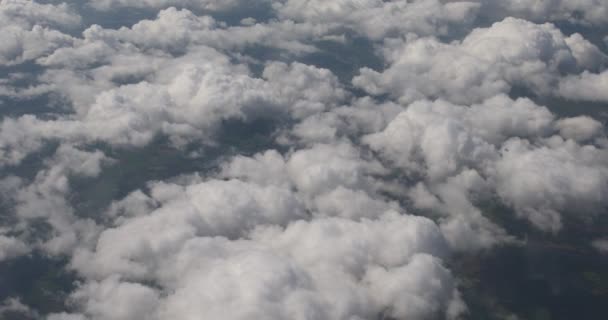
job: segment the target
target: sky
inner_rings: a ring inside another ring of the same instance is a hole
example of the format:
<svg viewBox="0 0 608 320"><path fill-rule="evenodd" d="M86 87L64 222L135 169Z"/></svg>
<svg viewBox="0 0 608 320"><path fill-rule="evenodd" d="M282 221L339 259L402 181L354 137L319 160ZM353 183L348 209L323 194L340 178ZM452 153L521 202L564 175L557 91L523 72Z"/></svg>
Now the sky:
<svg viewBox="0 0 608 320"><path fill-rule="evenodd" d="M318 320L563 319L606 319L608 311L600 300L608 298L608 4L603 0L255 0L114 0L50 1L0 0L0 318L61 320L276 319Z"/></svg>

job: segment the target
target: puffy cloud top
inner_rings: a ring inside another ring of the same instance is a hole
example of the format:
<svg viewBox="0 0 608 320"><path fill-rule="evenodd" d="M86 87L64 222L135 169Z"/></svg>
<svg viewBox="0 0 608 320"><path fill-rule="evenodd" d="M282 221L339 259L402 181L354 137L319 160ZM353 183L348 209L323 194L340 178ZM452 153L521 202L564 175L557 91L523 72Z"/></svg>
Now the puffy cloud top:
<svg viewBox="0 0 608 320"><path fill-rule="evenodd" d="M276 319L466 319L468 310L458 267L460 261L502 245L528 245L516 236L533 230L538 238L567 230L571 221L593 224L608 208L608 142L604 104L608 99L608 57L601 35L608 25L608 6L600 0L561 1L313 0L216 1L168 0L105 0L74 4L45 1L0 0L0 207L0 265L29 256L55 260L48 274L66 274L74 284L49 315L25 297L0 296L0 316L19 314L26 318L55 320ZM605 239L591 234L581 250L606 252Z"/></svg>
<svg viewBox="0 0 608 320"><path fill-rule="evenodd" d="M474 103L501 93L508 93L515 87L523 87L540 95L550 95L558 85L560 74L571 73L588 68L594 68L606 62L606 56L598 52L597 48L577 35L566 37L554 25L548 24L539 25L524 20L508 18L489 27L475 29L460 42L445 44L433 38L420 38L407 41L393 40L389 41L384 51L385 56L390 63L387 69L381 72L365 68L361 70L361 74L353 80L354 84L373 94L390 94L404 102L409 102L422 98L443 98L458 103Z"/></svg>

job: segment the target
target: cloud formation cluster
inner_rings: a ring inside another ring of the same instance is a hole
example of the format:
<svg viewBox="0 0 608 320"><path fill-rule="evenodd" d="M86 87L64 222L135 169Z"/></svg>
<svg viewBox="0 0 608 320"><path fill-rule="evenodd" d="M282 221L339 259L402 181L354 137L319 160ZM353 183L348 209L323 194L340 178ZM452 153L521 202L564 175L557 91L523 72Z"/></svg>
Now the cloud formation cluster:
<svg viewBox="0 0 608 320"><path fill-rule="evenodd" d="M68 28L77 26L80 22L80 16L73 12L64 4L58 6L47 4L39 4L35 2L18 0L1 0L0 5L0 40L3 44L0 50L0 66L13 65L30 61L50 53L59 48L71 44L72 38L52 27Z"/></svg>
<svg viewBox="0 0 608 320"><path fill-rule="evenodd" d="M601 1L479 1L273 0L261 1L117 0L94 1L85 7L16 0L1 0L0 11L0 69L8 75L0 79L0 185L2 209L8 211L0 226L0 263L31 254L63 259L78 279L66 302L66 310L42 315L15 297L2 302L0 313L19 312L28 317L55 320L189 319L212 318L237 319L461 319L468 312L456 277L448 268L453 253L470 254L520 240L487 209L490 202L540 232L559 233L570 219L591 222L608 209L608 147L604 115L577 110L566 115L556 112L551 102L606 103L608 57L598 41L564 28L560 24L606 29L607 6ZM109 17L125 9L156 14L132 24L114 28L97 24L82 25L88 11ZM132 168L146 162L151 148L168 158L176 152L192 163L213 168L199 171L176 168ZM117 183L129 189L116 191L107 186L131 169L146 183ZM270 124L261 147L249 141L248 130L261 130L258 123ZM381 64L351 59L364 51L374 53ZM251 5L268 12L263 18L242 16ZM83 197L96 198L99 207L79 205ZM600 251L606 251L604 239L591 244ZM30 106L44 100L44 113ZM211 165L213 152L221 153Z"/></svg>
<svg viewBox="0 0 608 320"><path fill-rule="evenodd" d="M407 40L400 39L387 41L383 53L390 66L381 72L363 68L360 75L353 79L354 84L375 95L388 94L406 103L425 98L433 99L442 98L456 103L471 104L502 93L509 93L515 88L524 88L538 95L551 95L556 93L567 98L585 98L594 100L592 87L589 93L584 92L577 94L570 88L575 85L582 86L582 81L569 78L562 79L561 74L576 73L582 70L597 69L606 64L608 57L595 46L577 34L567 37L552 24L538 24L515 18L507 18L487 28L476 28L461 41L446 44L434 38L418 38ZM579 77L586 78L591 76L600 77L603 75L586 73Z"/></svg>

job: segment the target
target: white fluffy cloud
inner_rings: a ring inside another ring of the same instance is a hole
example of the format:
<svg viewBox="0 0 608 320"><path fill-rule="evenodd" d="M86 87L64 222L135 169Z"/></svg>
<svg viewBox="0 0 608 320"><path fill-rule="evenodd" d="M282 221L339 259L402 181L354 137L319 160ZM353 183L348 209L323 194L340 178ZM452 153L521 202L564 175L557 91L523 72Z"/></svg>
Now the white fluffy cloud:
<svg viewBox="0 0 608 320"><path fill-rule="evenodd" d="M51 4L41 4L34 1L20 0L2 0L0 3L0 26L6 26L17 25L25 29L30 29L35 25L46 26L69 27L73 27L77 25L81 22L80 16L65 3L55 5Z"/></svg>
<svg viewBox="0 0 608 320"><path fill-rule="evenodd" d="M314 47L307 43L326 32L326 28L307 24L296 24L290 21L272 21L266 24L257 24L245 26L226 26L210 16L198 16L186 9L178 9L171 7L159 12L154 20L141 20L130 28L124 27L117 29L105 29L98 26L92 26L83 32L84 42L102 41L114 46L119 41L127 42L144 50L159 49L173 53L182 53L187 51L189 46L203 45L221 49L231 50L257 45L280 49L295 53L315 51Z"/></svg>
<svg viewBox="0 0 608 320"><path fill-rule="evenodd" d="M561 80L559 84L558 92L557 94L567 99L587 101L608 102L608 94L606 89L608 86L608 71L603 72L598 74L586 72L579 75L566 77Z"/></svg>
<svg viewBox="0 0 608 320"><path fill-rule="evenodd" d="M78 268L96 268L103 280L87 283L74 293L74 299L82 301L83 314L104 319L126 319L130 317L194 319L203 314L215 317L222 316L232 319L243 319L253 316L274 319L293 318L338 319L369 318L381 313L399 317L425 318L433 315L448 314L454 317L464 311L454 280L439 258L445 255L445 243L439 229L428 219L392 213L375 220L363 220L359 222L341 218L316 219L310 222L302 221L291 224L284 229L276 226L258 227L249 240L230 240L219 237L213 238L186 232L179 236L176 232L176 225L169 223L159 224L154 237L149 236L150 229L129 230L129 241L124 241L111 230L103 232L98 245L107 245L107 253L99 246L93 254L94 259L84 259L77 264ZM151 275L146 278L156 284L155 288L120 279L124 277L133 278L137 263L145 265ZM98 260L103 255L121 253L124 247L132 248L123 263L131 263L131 267L122 269L108 256ZM167 208L160 212L168 218L180 212ZM397 286L387 286L386 283L401 283ZM103 277L110 269L113 276ZM168 294L161 297L159 289ZM127 222L121 229L134 222Z"/></svg>
<svg viewBox="0 0 608 320"><path fill-rule="evenodd" d="M90 152L79 150L69 145L61 145L57 149L53 157L45 161L45 167L39 171L31 181L27 181L14 177L3 178L0 182L4 190L3 197L9 203L13 203L13 212L18 222L11 231L31 236L35 242L30 244L30 248L20 245L18 239L3 238L3 245L10 255L14 256L29 252L31 248L41 249L51 254L69 253L77 246L85 243L95 236L97 227L93 221L76 217L68 199L71 192L69 178L74 176L89 177L96 177L101 171L101 167L111 161L100 151ZM28 223L34 220L47 224L50 228L49 234L38 234L37 230L31 229Z"/></svg>
<svg viewBox="0 0 608 320"><path fill-rule="evenodd" d="M313 214L321 216L345 216L353 219L368 218L374 218L387 211L400 209L396 203L384 199L378 195L382 188L380 181L373 176L383 176L387 171L376 161L363 157L360 151L349 144L343 143L336 144L317 144L308 149L299 150L290 155L285 159L275 151L269 151L263 154L258 154L252 158L242 157L237 157L223 167L222 176L244 179L265 185L268 184L296 190Z"/></svg>
<svg viewBox="0 0 608 320"><path fill-rule="evenodd" d="M54 69L43 75L43 79L72 102L76 115L52 120L42 120L30 115L15 119L5 119L0 128L2 151L2 164L17 164L27 155L42 146L44 140L62 140L76 143L102 141L116 145L145 145L160 133L168 136L178 145L189 142L196 138L213 143L211 138L222 121L231 119L247 121L263 118L274 118L285 116L300 118L331 108L347 98L348 94L330 71L298 63L287 64L279 62L271 62L266 65L261 78L253 77L247 67L230 63L227 57L209 47L198 47L191 53L176 59L143 56L131 51L119 51L110 64L84 72L77 66L76 70ZM46 59L60 65L79 58L90 59L86 54L90 49L86 48L84 53L63 51L61 59L58 53ZM144 77L139 82L132 84L116 85L117 80ZM93 62L81 62L86 65Z"/></svg>
<svg viewBox="0 0 608 320"><path fill-rule="evenodd" d="M603 118L577 109L570 118L551 111L554 99L605 102L608 55L584 36L545 22L567 22L605 28L607 6L599 0L562 1L316 0L215 1L169 0L106 0L89 2L82 19L75 6L18 0L0 0L0 67L9 73L0 80L0 149L0 191L7 218L0 227L0 263L29 253L62 258L80 279L66 301L71 311L43 315L11 298L0 305L0 314L14 311L51 320L212 319L460 319L466 313L457 278L448 268L453 251L465 255L517 240L485 205L492 203L544 232L558 232L570 218L593 221L608 206L608 143ZM259 146L246 140L221 145L227 130L256 123L270 121L273 129ZM99 206L79 207L80 185L115 185L120 199L101 199ZM116 14L128 9L129 24L114 28L80 24ZM186 172L189 165L166 169L147 164L170 160L174 152L202 172ZM170 152L147 153L159 136ZM134 169L133 157L147 157L144 168ZM261 8L267 11L264 17L245 17ZM137 173L137 182L114 181ZM363 60L374 48L379 61ZM606 251L603 239L591 244L600 251ZM141 12L153 18L133 22ZM44 113L37 112L38 104L46 104ZM182 176L166 178L174 169ZM243 21L232 25L232 15Z"/></svg>
<svg viewBox="0 0 608 320"><path fill-rule="evenodd" d="M11 0L1 0L0 5L0 41L3 45L0 49L0 65L14 65L33 60L51 52L58 48L70 45L74 38L48 27L73 27L80 23L80 16L70 10L67 5L39 4L33 1Z"/></svg>
<svg viewBox="0 0 608 320"><path fill-rule="evenodd" d="M584 24L593 24L602 26L608 24L608 6L603 0L542 0L538 1L532 0L507 0L503 1L481 0L473 0L482 4L482 13L490 18L494 19L506 16L513 16L537 22L554 21L567 21Z"/></svg>
<svg viewBox="0 0 608 320"><path fill-rule="evenodd" d="M579 116L577 117L567 118L557 121L556 126L559 131L561 136L567 139L570 139L581 142L588 141L594 138L600 137L603 129L602 123L588 116Z"/></svg>
<svg viewBox="0 0 608 320"><path fill-rule="evenodd" d="M448 248L440 228L429 219L396 213L400 206L385 201L375 191L376 180L366 175L383 173L381 165L366 159L351 144L318 145L283 156L272 150L252 157L237 157L225 165L221 174L226 180L193 178L186 184L157 183L150 185L148 194L137 192L114 204L108 214L116 225L101 232L95 245L77 249L71 266L89 280L72 295L83 315L108 319L125 319L145 315L146 319L195 318L202 314L239 319L255 316L273 319L294 318L337 319L370 318L381 314L397 317L425 318L440 315L455 318L466 310L451 273L443 266L442 259L448 257ZM115 298L136 303L121 302L119 307L109 309ZM58 319L78 316L57 314Z"/></svg>
<svg viewBox="0 0 608 320"><path fill-rule="evenodd" d="M222 11L235 8L247 4L247 1L241 0L146 0L142 1L132 0L96 0L89 3L94 7L101 10L115 10L126 7L139 8L153 8L158 9L176 6L208 11ZM267 0L264 0L259 3L262 3Z"/></svg>
<svg viewBox="0 0 608 320"><path fill-rule="evenodd" d="M608 190L608 152L590 145L586 146L580 146L571 140L565 141L558 137L553 137L547 142L547 146L535 147L528 142L517 139L511 140L503 145L502 159L497 164L497 191L506 202L512 204L520 214L525 216L540 229L556 231L562 227L560 212L568 211L572 212L583 211L588 214L600 212L607 203L604 195Z"/></svg>
<svg viewBox="0 0 608 320"><path fill-rule="evenodd" d="M191 137L208 138L224 120L234 119L247 121L262 118L270 118L281 114L299 117L323 110L342 99L346 95L331 72L313 67L295 63L291 65L272 63L265 68L264 79L250 77L245 69L225 64L209 63L199 60L194 60L187 64L185 63L168 73L160 73L159 83L143 82L101 92L83 116L80 124L87 127L85 135L114 144L141 145L146 144L159 133L164 133L178 143Z"/></svg>
<svg viewBox="0 0 608 320"><path fill-rule="evenodd" d="M410 33L415 33L421 35L445 35L450 32L450 28L468 27L474 19L478 8L477 4L470 2L443 3L437 0L415 1L345 0L334 1L310 0L285 0L275 2L274 7L281 16L301 21L323 24L335 29L349 28L370 38L376 40L389 36Z"/></svg>
<svg viewBox="0 0 608 320"><path fill-rule="evenodd" d="M449 235L483 235L483 232L455 232L452 228L467 225L495 234L497 239L504 238L504 232L488 222L469 199L483 197L489 190L493 190L520 215L530 220L533 224L542 229L556 231L561 228L561 213L583 210L591 214L599 212L606 205L603 195L608 185L608 167L606 149L587 143L602 138L601 123L587 117L568 118L557 120L546 108L538 106L526 99L511 100L505 96L497 96L480 104L464 107L441 101L432 102L420 101L412 104L395 118L383 131L365 136L363 141L395 166L414 176L421 176L426 185L417 185L410 193L416 206L446 212L449 217L444 226L447 236L455 246L461 248L474 247L470 241L459 240ZM494 242L492 237L482 236L479 244L483 247Z"/></svg>
<svg viewBox="0 0 608 320"><path fill-rule="evenodd" d="M214 180L184 187L178 185L162 184L153 186L151 192L152 200L160 207L151 212L122 221L116 228L107 230L102 234L96 247L96 252L90 272L94 274L107 275L117 272L125 274L137 279L142 279L150 276L152 266L160 263L164 256L177 249L189 238L196 236L208 237L219 236L239 238L257 226L265 224L276 225L284 225L292 220L302 218L305 214L304 208L296 196L287 190L272 186L260 186L235 180L223 181ZM125 245L116 245L117 240ZM90 264L89 260L81 262Z"/></svg>
<svg viewBox="0 0 608 320"><path fill-rule="evenodd" d="M457 106L447 102L439 101L432 103L426 100L414 103L401 113L382 131L365 137L363 141L405 170L425 173L430 180L437 180L449 175L465 167L481 167L497 158L496 146L509 137L516 136L526 137L531 136L541 136L550 132L553 116L546 108L540 107L526 99L512 100L504 96L498 96L469 107Z"/></svg>
<svg viewBox="0 0 608 320"><path fill-rule="evenodd" d="M480 101L501 93L509 93L513 87L522 87L541 95L548 95L556 87L561 73L575 72L580 69L598 66L606 61L605 55L593 55L599 50L575 34L576 41L571 41L554 26L550 24L534 24L530 22L513 18L508 18L489 27L475 29L461 41L447 44L432 38L421 38L409 39L404 42L400 40L390 40L384 48L384 54L390 66L381 72L363 68L360 75L353 79L353 83L372 94L389 94L405 103L424 98L441 98L458 103L471 103Z"/></svg>

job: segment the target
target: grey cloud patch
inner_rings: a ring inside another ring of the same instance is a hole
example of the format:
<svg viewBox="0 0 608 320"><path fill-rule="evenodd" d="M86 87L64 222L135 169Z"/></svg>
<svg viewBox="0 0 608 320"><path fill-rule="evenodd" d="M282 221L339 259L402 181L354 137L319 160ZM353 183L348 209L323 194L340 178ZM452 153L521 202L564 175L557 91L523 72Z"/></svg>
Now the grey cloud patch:
<svg viewBox="0 0 608 320"><path fill-rule="evenodd" d="M608 253L608 240L603 239L599 239L592 242L592 245L595 249L604 254Z"/></svg>
<svg viewBox="0 0 608 320"><path fill-rule="evenodd" d="M4 235L0 235L0 261L8 259L28 253L30 249L27 244L20 240L14 237L8 237Z"/></svg>
<svg viewBox="0 0 608 320"><path fill-rule="evenodd" d="M588 101L597 101L604 102L608 101L608 96L605 89L608 85L608 72L604 71L604 72L597 74L585 72L580 75L565 78L559 83L558 95L568 99Z"/></svg>
<svg viewBox="0 0 608 320"><path fill-rule="evenodd" d="M143 1L131 0L101 0L99 1L90 1L90 4L94 7L101 10L113 10L126 7L145 8L153 8L160 9L175 6L187 7L201 10L216 11L221 11L235 8L246 3L248 1L240 0L204 0L200 1L192 0L147 0ZM267 1L266 0L262 0L261 2Z"/></svg>
<svg viewBox="0 0 608 320"><path fill-rule="evenodd" d="M399 34L413 33L421 35L447 35L451 28L465 27L472 24L479 5L469 2L443 3L434 0L413 2L405 1L381 1L373 0L369 1L343 0L328 2L315 0L288 0L284 1L276 1L274 5L279 15L301 21L323 24L335 29L344 28L349 28L375 40L379 40L387 36L393 36Z"/></svg>
<svg viewBox="0 0 608 320"><path fill-rule="evenodd" d="M513 16L538 22L551 21L571 21L582 24L592 24L602 26L608 23L607 15L608 11L608 6L600 0L552 0L530 1L507 0L498 2L490 0L474 1L481 3L483 13L491 18L498 18L506 16Z"/></svg>
<svg viewBox="0 0 608 320"><path fill-rule="evenodd" d="M9 0L2 0L0 4L0 41L4 44L0 50L0 65L14 65L33 60L50 53L56 49L70 44L74 40L69 36L59 31L49 28L54 26L61 27L74 27L80 23L80 16L64 4L60 5L41 4L31 1Z"/></svg>
<svg viewBox="0 0 608 320"><path fill-rule="evenodd" d="M69 182L69 176L82 176L95 177L100 173L102 164L109 161L101 151L90 152L82 151L66 145L58 148L53 157L45 163L46 168L39 171L31 182L5 180L1 182L12 184L12 189L5 193L4 197L9 197L14 203L14 212L16 217L20 222L13 231L22 231L26 235L31 234L36 241L35 246L52 254L69 253L78 245L90 240L96 231L97 226L91 219L81 219L75 216L73 208L66 199L71 192ZM40 219L47 223L53 231L47 235L38 235L36 230L28 227L28 222Z"/></svg>
<svg viewBox="0 0 608 320"><path fill-rule="evenodd" d="M65 3L56 5L50 4L40 4L33 1L19 0L2 0L0 3L0 15L3 19L0 19L2 25L11 25L15 24L27 29L35 25L46 27L58 26L59 27L73 27L77 25L81 22L81 17Z"/></svg>

